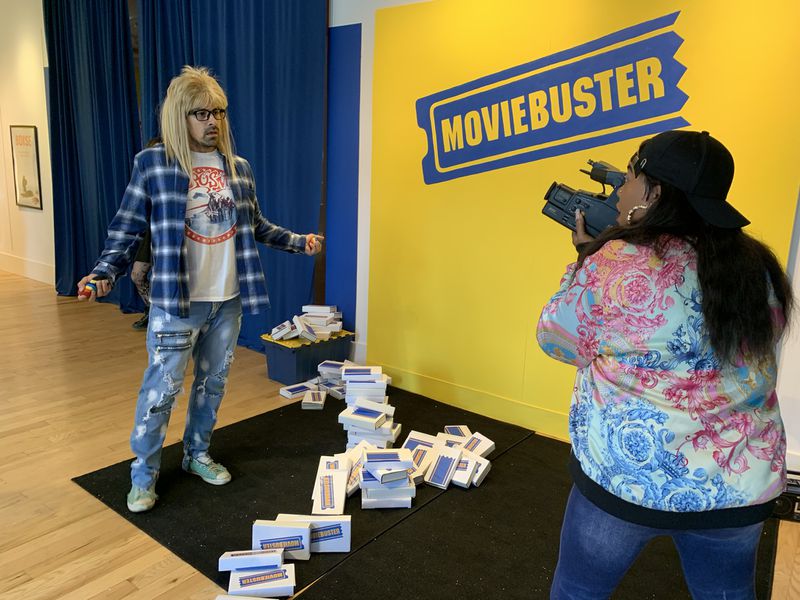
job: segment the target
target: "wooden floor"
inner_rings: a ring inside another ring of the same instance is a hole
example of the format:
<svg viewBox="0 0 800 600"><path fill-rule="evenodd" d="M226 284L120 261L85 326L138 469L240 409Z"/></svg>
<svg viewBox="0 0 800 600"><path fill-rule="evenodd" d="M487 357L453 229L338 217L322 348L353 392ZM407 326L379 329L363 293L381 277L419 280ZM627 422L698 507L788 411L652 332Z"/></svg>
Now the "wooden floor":
<svg viewBox="0 0 800 600"><path fill-rule="evenodd" d="M74 298L58 298L51 287L0 271L0 340L5 358L0 375L0 557L0 599L110 600L125 599L211 600L223 590L69 480L130 457L128 438L132 424L135 396L146 360L144 333L130 329L137 315L124 315L111 305L78 303ZM230 375L228 392L219 415L220 427L286 404L277 392L280 385L266 378L264 355L239 347ZM800 599L800 524L781 523L773 599ZM179 441L183 429L186 395L182 395L170 424L166 444Z"/></svg>

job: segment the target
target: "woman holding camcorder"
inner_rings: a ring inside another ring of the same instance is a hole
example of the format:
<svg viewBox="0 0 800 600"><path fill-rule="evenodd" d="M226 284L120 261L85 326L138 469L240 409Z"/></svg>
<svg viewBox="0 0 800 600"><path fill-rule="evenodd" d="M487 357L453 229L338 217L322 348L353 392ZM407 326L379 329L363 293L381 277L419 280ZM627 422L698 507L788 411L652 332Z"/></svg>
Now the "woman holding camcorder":
<svg viewBox="0 0 800 600"><path fill-rule="evenodd" d="M579 251L578 262L569 266L559 289L541 313L537 341L550 356L578 367L569 417L574 485L566 507L558 562L550 598L608 598L644 546L655 536L669 535L676 545L693 598L753 599L754 595L755 557L763 522L769 516L785 482L785 436L776 394L776 345L788 324L793 302L790 281L770 249L741 230L750 222L726 201L735 168L729 150L706 132L668 131L645 141L630 161L624 183L618 190L619 223L593 239L587 235L579 213L573 241Z"/></svg>

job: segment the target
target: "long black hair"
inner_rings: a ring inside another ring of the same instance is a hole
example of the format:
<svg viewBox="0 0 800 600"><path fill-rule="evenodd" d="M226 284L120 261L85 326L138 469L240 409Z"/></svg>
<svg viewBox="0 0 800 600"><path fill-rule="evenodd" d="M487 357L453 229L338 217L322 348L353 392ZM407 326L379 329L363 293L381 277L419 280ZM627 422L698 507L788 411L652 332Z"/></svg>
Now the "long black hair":
<svg viewBox="0 0 800 600"><path fill-rule="evenodd" d="M732 363L741 355L757 360L770 356L784 328L788 327L793 306L793 295L789 279L774 254L767 246L740 229L723 229L706 223L692 208L683 192L669 184L648 179L648 186L661 185L660 198L650 206L639 221L632 225L607 229L594 240L580 246L578 266L610 240L623 240L633 244L650 246L660 256L671 238L679 238L689 243L697 253L697 268L702 297L702 310L711 345L719 359ZM782 310L783 323L776 323L768 299L772 290Z"/></svg>

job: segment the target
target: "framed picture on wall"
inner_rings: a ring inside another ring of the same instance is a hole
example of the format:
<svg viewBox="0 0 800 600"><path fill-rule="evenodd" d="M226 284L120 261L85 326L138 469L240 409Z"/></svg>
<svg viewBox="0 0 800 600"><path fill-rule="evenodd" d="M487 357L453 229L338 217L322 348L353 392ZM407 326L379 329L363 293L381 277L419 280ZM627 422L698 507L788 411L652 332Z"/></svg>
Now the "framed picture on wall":
<svg viewBox="0 0 800 600"><path fill-rule="evenodd" d="M41 185L39 166L37 128L34 126L10 125L14 179L16 192L16 205L42 210Z"/></svg>

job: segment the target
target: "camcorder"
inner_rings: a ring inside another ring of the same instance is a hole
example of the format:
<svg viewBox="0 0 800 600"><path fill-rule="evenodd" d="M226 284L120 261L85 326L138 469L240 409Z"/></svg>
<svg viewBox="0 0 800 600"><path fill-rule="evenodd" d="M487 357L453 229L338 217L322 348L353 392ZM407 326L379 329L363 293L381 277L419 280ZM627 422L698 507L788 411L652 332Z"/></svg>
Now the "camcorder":
<svg viewBox="0 0 800 600"><path fill-rule="evenodd" d="M603 193L592 193L586 190L574 189L564 184L554 182L544 196L546 202L542 213L573 231L576 231L575 210L579 209L583 213L586 232L594 237L610 226L616 225L619 213L617 206L619 200L616 189L624 183L625 173L605 162L588 160L591 170L579 169L593 180L603 184ZM605 185L609 185L613 188L610 194L605 194Z"/></svg>

